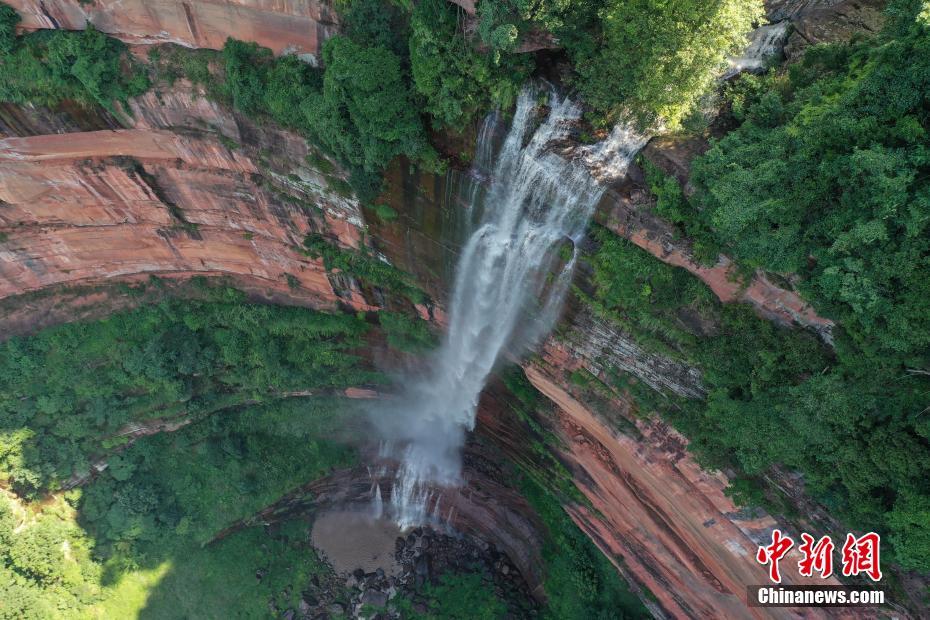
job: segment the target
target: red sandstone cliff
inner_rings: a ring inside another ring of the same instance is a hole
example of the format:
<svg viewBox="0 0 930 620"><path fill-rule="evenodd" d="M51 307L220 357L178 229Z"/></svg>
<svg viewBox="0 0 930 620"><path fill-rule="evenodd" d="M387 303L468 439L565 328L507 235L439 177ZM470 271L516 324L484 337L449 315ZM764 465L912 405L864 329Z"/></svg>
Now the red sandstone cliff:
<svg viewBox="0 0 930 620"><path fill-rule="evenodd" d="M16 0L7 1L24 16L22 27L26 29L58 28L74 30L83 29L87 23L130 44L175 43L189 47L220 49L228 37L257 42L277 53L288 52L316 55L322 43L337 31L336 16L329 3L318 0Z"/></svg>
<svg viewBox="0 0 930 620"><path fill-rule="evenodd" d="M151 275L182 277L194 275L227 276L246 287L291 298L312 307L331 308L343 303L358 310L370 306L352 284L335 287L319 262L299 252L303 238L310 231L326 233L347 247L358 246L361 218L357 202L331 193L321 175L301 164L308 151L304 141L288 132L257 129L183 88L156 98L153 94L134 101L136 128L0 138L0 233L0 299L63 285L90 285ZM209 132L194 127L213 127Z"/></svg>
<svg viewBox="0 0 930 620"><path fill-rule="evenodd" d="M567 507L573 519L623 572L655 595L659 614L677 618L817 618L832 615L829 610L769 609L751 608L746 605L746 585L765 583L765 570L755 561L756 546L767 539L777 522L767 515L755 516L741 512L723 492L729 482L722 474L703 471L685 451L686 440L659 420L637 420L638 438L612 429L605 419L573 396L559 381L560 360L549 357L556 365L528 365L525 373L532 383L556 405L556 424L564 442L563 457L576 473L575 483L591 504ZM797 557L792 555L782 564L784 584L815 583L801 578L796 569ZM614 401L614 406L624 408L623 402Z"/></svg>

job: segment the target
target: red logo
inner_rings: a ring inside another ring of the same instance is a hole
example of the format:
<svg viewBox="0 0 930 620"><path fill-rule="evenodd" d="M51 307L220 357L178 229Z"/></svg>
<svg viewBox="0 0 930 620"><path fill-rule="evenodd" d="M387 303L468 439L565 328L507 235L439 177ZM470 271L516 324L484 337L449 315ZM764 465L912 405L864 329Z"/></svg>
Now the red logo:
<svg viewBox="0 0 930 620"><path fill-rule="evenodd" d="M794 545L794 541L789 537L783 536L780 530L774 529L772 535L772 542L769 546L759 547L756 558L761 565L769 564L770 581L780 584L781 580L778 563Z"/></svg>
<svg viewBox="0 0 930 620"><path fill-rule="evenodd" d="M842 549L842 575L848 577L864 574L874 581L879 581L882 577L880 566L880 537L878 533L870 532L860 537L848 533ZM797 548L803 556L797 564L801 576L812 577L816 571L821 579L828 579L833 573L833 554L835 546L829 534L816 541L809 533L801 533L802 544ZM783 534L779 529L773 529L771 544L759 547L755 558L760 564L769 566L769 578L774 583L781 583L779 562L791 549L795 543L791 537Z"/></svg>
<svg viewBox="0 0 930 620"><path fill-rule="evenodd" d="M812 578L814 569L819 572L821 578L825 579L832 575L833 569L833 556L834 544L830 536L823 536L815 545L813 536L803 532L801 536L803 543L799 548L804 557L798 563L800 575Z"/></svg>
<svg viewBox="0 0 930 620"><path fill-rule="evenodd" d="M880 537L877 533L871 532L857 539L852 533L848 534L842 549L842 575L847 576L854 576L864 572L871 579L877 582L883 577L880 568Z"/></svg>

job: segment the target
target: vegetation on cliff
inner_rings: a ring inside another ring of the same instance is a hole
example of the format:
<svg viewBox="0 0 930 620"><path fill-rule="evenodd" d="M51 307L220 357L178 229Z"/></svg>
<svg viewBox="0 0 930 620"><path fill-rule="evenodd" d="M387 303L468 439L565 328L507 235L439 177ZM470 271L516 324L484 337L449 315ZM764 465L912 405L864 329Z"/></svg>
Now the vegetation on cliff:
<svg viewBox="0 0 930 620"><path fill-rule="evenodd" d="M605 2L598 10L600 32L593 49L582 45L571 51L578 75L578 86L585 100L609 119L614 119L625 113L631 113L642 123L663 122L674 129L709 90L717 78L726 56L736 54L746 43L746 34L763 16L762 1L732 0L682 0L671 2L651 0Z"/></svg>
<svg viewBox="0 0 930 620"><path fill-rule="evenodd" d="M595 233L600 245L592 257L594 293L588 300L597 312L623 325L643 344L699 365L708 393L706 402L650 397L648 391L635 393L642 407L662 412L686 434L705 463L714 467L737 466L742 473L757 480L772 474L776 464L803 473L806 490L830 508L831 512L857 528L874 529L890 536L895 560L906 567L923 570L927 540L925 484L930 467L926 427L920 412L924 410L928 379L892 356L872 357L842 336L834 350L821 345L812 334L775 327L744 306L720 305L702 283L680 268L665 265L630 243L602 229ZM737 485L743 501L758 502L763 498L744 481ZM628 389L626 383L618 382L615 388Z"/></svg>
<svg viewBox="0 0 930 620"><path fill-rule="evenodd" d="M148 79L140 67L125 54L125 45L104 35L91 26L79 33L60 30L44 31L16 37L16 26L20 20L19 15L7 5L0 3L0 101L24 104L52 105L68 99L87 104L96 104L114 112L113 103L145 92L149 87Z"/></svg>
<svg viewBox="0 0 930 620"><path fill-rule="evenodd" d="M627 114L645 123L660 120L675 127L713 82L726 58L745 43L745 34L761 14L761 1L720 0L711 3L682 0L671 3L642 0L633 3L616 1L515 3L508 0L481 0L476 17L466 16L460 6L443 0L425 0L403 8L377 0L353 0L342 7L345 33L325 42L322 52L323 69L316 69L292 56L274 57L269 49L230 38L221 54L184 52L202 57L200 62L187 58L166 70L160 50L154 49L154 78L185 76L249 115L266 115L285 126L296 129L341 161L352 173L353 187L367 203L377 194L381 169L398 154L436 169L439 163L426 135L426 127L461 129L494 107L509 108L534 66L533 55L520 52L518 43L526 36L547 39L574 68L570 77L601 123ZM121 43L89 27L83 32L45 31L16 37L17 13L0 3L0 99L20 103L54 104L66 99L98 104L113 112L113 103L148 90L149 76ZM652 32L644 45L642 31Z"/></svg>
<svg viewBox="0 0 930 620"><path fill-rule="evenodd" d="M930 25L922 2L895 2L897 20L877 39L815 48L786 73L745 78L732 89L734 115L741 124L694 164L695 206L718 242L746 265L800 275L800 289L821 313L838 320L836 356L828 371L811 377L759 411L718 408L719 418L703 436L745 427L744 420L780 419L767 435L775 438L789 420L792 440L775 443L727 440L745 466L759 472L763 462L785 464L804 473L808 488L857 527L878 527L890 536L899 562L906 567L930 571L930 531L926 517L930 501L925 482L930 470L930 429L925 418L930 339L930 185L930 114Z"/></svg>
<svg viewBox="0 0 930 620"><path fill-rule="evenodd" d="M926 421L926 395L930 385L930 315L925 304L930 295L930 194L928 152L930 69L930 26L919 2L893 3L891 26L878 38L811 48L800 63L762 77L745 76L727 89L733 117L740 125L693 163L694 195L688 200L674 181L646 168L658 200L657 211L683 227L710 260L718 247L748 267L798 275L800 290L821 315L837 319L834 350L822 351L794 333L778 332L745 312L714 309L691 276L658 263L643 252L606 233L597 234L602 246L593 258L596 303L647 342L653 341L701 366L709 392L706 405L683 404L686 415L670 411L694 446L711 465L737 465L744 473L760 478L772 475L774 464L802 473L806 490L852 527L878 530L891 541L895 560L908 569L930 570L927 477L930 472L930 429ZM695 312L716 329L704 334L693 328Z"/></svg>
<svg viewBox="0 0 930 620"><path fill-rule="evenodd" d="M873 41L814 48L788 74L746 78L734 90L739 99L735 116L743 123L695 164L694 179L698 187L697 206L727 250L749 266L803 275L802 291L825 313L839 318L856 344L874 355L906 356L930 346L930 319L924 302L930 294L930 265L925 258L930 248L930 183L927 179L928 149L927 91L930 87L930 25L917 22L903 32Z"/></svg>
<svg viewBox="0 0 930 620"><path fill-rule="evenodd" d="M543 583L548 601L542 617L554 620L582 620L605 618L645 618L650 616L642 603L596 546L574 523L565 511L565 504L583 504L587 501L574 484L573 473L552 453L561 447L558 438L539 423L550 417L552 404L532 386L520 368L511 368L502 372L502 379L510 397L507 402L512 413L525 428L520 432L531 445L527 453L533 457L514 465L518 472L518 488L546 527L543 548Z"/></svg>
<svg viewBox="0 0 930 620"><path fill-rule="evenodd" d="M407 299L412 304L424 303L426 295L416 284L410 275L382 260L369 249L364 247L356 251L340 248L320 234L310 234L304 240L304 253L313 258L321 258L327 271L343 272L357 279L363 284L378 287L392 292Z"/></svg>
<svg viewBox="0 0 930 620"><path fill-rule="evenodd" d="M219 289L206 301L169 301L114 315L101 321L58 326L27 338L16 338L0 344L0 462L4 478L18 494L30 497L60 486L71 477L88 472L92 457L125 444L135 426L157 419L194 420L215 412L287 397L288 393L366 384L380 380L378 374L365 368L351 350L359 346L368 326L354 316L321 314L297 308L245 304L242 295L230 289Z"/></svg>
<svg viewBox="0 0 930 620"><path fill-rule="evenodd" d="M256 616L267 612L269 599L293 607L297 601L281 599L283 590L297 596L310 571L322 571L305 536L280 539L255 531L243 532L222 543L209 543L221 530L278 500L283 494L334 469L355 463L351 429L362 413L348 399L331 396L343 388L382 380L356 355L369 326L354 315L329 315L298 308L249 304L236 290L206 288L197 299L178 299L115 314L101 321L63 325L0 344L0 481L19 495L15 502L5 489L0 494L0 618L134 616L142 610L156 617L176 617L178 608L195 617L207 617L223 609ZM256 586L255 570L267 573Z"/></svg>
<svg viewBox="0 0 930 620"><path fill-rule="evenodd" d="M763 18L762 2L758 0L676 0L671 2L654 0L573 2L565 0L547 0L532 3L509 0L482 0L478 5L480 24L478 31L483 43L505 57L525 38L548 32L563 50L572 67L571 80L586 103L593 107L598 122L611 122L628 115L644 124L660 121L674 129L706 93L718 76L727 56L740 50L751 27Z"/></svg>
<svg viewBox="0 0 930 620"><path fill-rule="evenodd" d="M425 0L417 3L411 17L410 51L412 75L417 92L425 100L424 109L441 124L457 129L473 120L476 116L496 107L506 109L512 106L522 84L529 75L533 64L531 58L525 55L495 56L478 52L470 41L459 32L461 8L444 0Z"/></svg>

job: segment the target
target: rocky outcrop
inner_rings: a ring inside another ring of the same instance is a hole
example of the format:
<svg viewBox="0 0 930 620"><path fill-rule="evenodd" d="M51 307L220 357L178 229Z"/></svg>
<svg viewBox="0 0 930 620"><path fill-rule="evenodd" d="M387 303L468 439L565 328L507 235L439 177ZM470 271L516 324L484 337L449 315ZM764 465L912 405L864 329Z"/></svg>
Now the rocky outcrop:
<svg viewBox="0 0 930 620"><path fill-rule="evenodd" d="M550 338L544 343L542 351L547 360L565 374L581 368L589 372L598 379L605 380L610 372L621 371L632 376L658 392L696 399L702 398L707 394L702 384L700 371L696 368L664 356L647 351L615 324L594 315L586 308L572 308L560 325L559 335Z"/></svg>
<svg viewBox="0 0 930 620"><path fill-rule="evenodd" d="M496 460L494 455L484 454L480 446L470 444L465 457L465 486L442 494L441 503L444 523L459 532L491 543L506 555L517 568L535 596L542 597L541 527L527 503L516 491L496 481L501 474L487 472L488 464ZM358 511L371 513L377 491L380 486L383 501L389 504L394 472L389 470L373 473L367 468L339 471L297 489L245 521L234 524L216 536L218 540L245 526L272 523L302 515L318 513L333 509Z"/></svg>
<svg viewBox="0 0 930 620"><path fill-rule="evenodd" d="M307 215L298 208L285 208L251 178L258 171L252 162L232 152L218 142L181 138L175 134L141 130L126 130L0 140L0 198L4 203L0 216L7 237L0 252L0 298L63 283L85 283L140 273L206 273L231 274L264 281L272 288L289 287L287 275L297 280L292 288L302 287L318 295L322 302L336 302L336 296L321 264L298 253L303 235L310 230Z"/></svg>
<svg viewBox="0 0 930 620"><path fill-rule="evenodd" d="M848 40L858 34L877 34L883 26L885 18L883 11L887 4L887 0L770 0L767 4L768 19L772 22L786 22L793 26L783 51L789 60L796 60L808 46L817 44Z"/></svg>
<svg viewBox="0 0 930 620"><path fill-rule="evenodd" d="M723 303L740 302L751 304L761 316L783 325L795 325L815 331L825 342L832 342L833 321L820 316L797 292L773 282L770 275L758 270L747 282L728 257L721 254L713 265L703 265L695 258L690 242L681 236L670 223L656 216L653 211L654 201L639 170L634 165L627 179L607 192L595 216L598 222L668 264L683 268L702 280ZM686 185L692 159L706 147L702 140L659 139L651 142L644 153L651 161Z"/></svg>
<svg viewBox="0 0 930 620"><path fill-rule="evenodd" d="M448 299L459 249L467 233L470 204L466 200L472 181L465 173L453 169L444 175L430 174L400 158L390 165L385 176L385 188L378 200L392 208L398 216L388 221L375 217L366 219L366 223L376 246L393 264L413 275L420 286L436 299Z"/></svg>
<svg viewBox="0 0 930 620"><path fill-rule="evenodd" d="M337 573L333 578L341 581L342 588L334 587L315 577L302 593L303 600L296 615L284 609L276 609L280 616L307 619L341 617L344 610L349 618L371 618L374 611L378 620L404 620L411 616L397 609L397 600L406 600L419 615L429 610L429 591L448 576L467 574L476 575L491 588L498 599L507 603L510 618L527 618L539 616L538 605L526 591L526 585L516 567L490 543L484 540L449 532L440 527L420 527L403 534L393 523L372 519L370 513L335 511L316 516L313 525L313 543L333 565ZM358 557L360 542L364 550L364 558Z"/></svg>
<svg viewBox="0 0 930 620"><path fill-rule="evenodd" d="M73 30L83 29L89 24L130 44L176 43L187 47L220 49L228 37L256 42L278 53L295 53L315 56L324 41L338 31L336 13L324 0L50 0L7 0L9 4L18 10L23 17L22 27L26 29L59 28Z"/></svg>

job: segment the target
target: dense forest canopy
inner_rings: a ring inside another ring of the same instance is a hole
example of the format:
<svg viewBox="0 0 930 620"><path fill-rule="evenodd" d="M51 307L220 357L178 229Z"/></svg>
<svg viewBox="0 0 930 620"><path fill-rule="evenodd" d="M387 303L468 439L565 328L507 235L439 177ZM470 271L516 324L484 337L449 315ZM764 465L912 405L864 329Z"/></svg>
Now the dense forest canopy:
<svg viewBox="0 0 930 620"><path fill-rule="evenodd" d="M596 293L591 302L640 335L640 339L700 363L710 390L706 405L668 411L711 465L734 465L757 480L771 475L774 464L802 473L806 489L855 528L877 529L890 537L895 559L907 568L930 571L930 496L925 482L930 471L930 428L926 415L930 385L930 161L930 23L925 3L893 3L888 26L879 37L811 48L800 63L760 76L746 75L726 87L725 94L736 127L693 163L694 195L686 197L677 182L647 167L647 176L658 199L657 212L677 223L695 242L695 249L713 263L719 250L737 259L747 272L757 268L798 277L800 290L821 315L836 319L835 346L826 352L798 335L770 334L750 316L724 310L721 334L708 339L688 330L678 317L696 310L706 317L716 314L706 292L681 270L672 270L611 234L598 233L600 248L592 260Z"/></svg>
<svg viewBox="0 0 930 620"><path fill-rule="evenodd" d="M212 301L169 301L113 316L99 322L50 328L31 338L8 340L0 345L0 458L5 478L19 494L30 496L56 488L73 475L87 473L92 455L125 442L120 433L127 425L163 418L199 419L217 411L284 398L289 392L379 383L381 375L366 368L352 350L359 347L369 326L354 316L318 314L295 308L250 305L233 289L211 291Z"/></svg>
<svg viewBox="0 0 930 620"><path fill-rule="evenodd" d="M745 77L730 88L735 118L742 124L694 163L694 216L724 250L748 266L801 276L800 289L821 313L838 320L836 359L829 373L820 373L762 406L756 417L792 420L792 440L751 456L763 463L783 463L807 473L809 486L864 527L883 524L891 534L898 560L908 567L928 570L930 496L925 482L930 469L930 428L926 416L930 346L930 116L930 24L926 5L918 2L894 3L897 17L876 39L813 48L787 72ZM745 412L721 410L717 431L733 427Z"/></svg>

